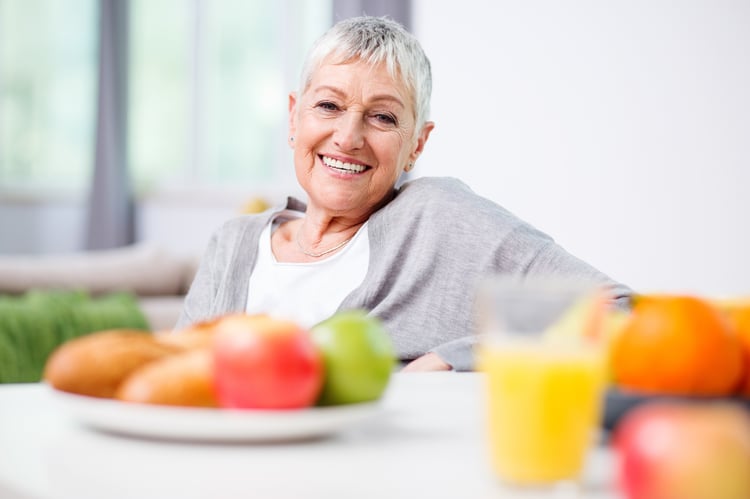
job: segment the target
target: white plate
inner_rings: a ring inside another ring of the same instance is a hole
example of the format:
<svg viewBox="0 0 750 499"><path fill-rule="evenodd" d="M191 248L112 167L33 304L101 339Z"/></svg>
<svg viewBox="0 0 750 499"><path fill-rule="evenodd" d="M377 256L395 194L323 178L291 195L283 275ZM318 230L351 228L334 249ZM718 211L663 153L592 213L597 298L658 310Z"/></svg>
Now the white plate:
<svg viewBox="0 0 750 499"><path fill-rule="evenodd" d="M245 410L179 407L136 404L67 393L49 388L67 412L77 421L95 429L133 436L174 440L228 442L273 442L309 439L330 435L366 421L382 411L378 402L325 407L317 407L293 410Z"/></svg>

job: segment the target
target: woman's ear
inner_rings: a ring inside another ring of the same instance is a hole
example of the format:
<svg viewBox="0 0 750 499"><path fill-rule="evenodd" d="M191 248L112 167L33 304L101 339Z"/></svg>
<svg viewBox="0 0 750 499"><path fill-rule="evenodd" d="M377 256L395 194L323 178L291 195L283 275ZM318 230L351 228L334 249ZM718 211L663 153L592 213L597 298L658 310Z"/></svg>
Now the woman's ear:
<svg viewBox="0 0 750 499"><path fill-rule="evenodd" d="M435 126L434 122L428 121L422 127L417 136L416 144L415 148L410 156L411 163L415 163L417 159L424 149L426 143L431 133Z"/></svg>
<svg viewBox="0 0 750 499"><path fill-rule="evenodd" d="M289 108L289 118L288 143L293 149L294 143L296 131L296 111L297 99L296 92L291 92L289 95L288 110Z"/></svg>

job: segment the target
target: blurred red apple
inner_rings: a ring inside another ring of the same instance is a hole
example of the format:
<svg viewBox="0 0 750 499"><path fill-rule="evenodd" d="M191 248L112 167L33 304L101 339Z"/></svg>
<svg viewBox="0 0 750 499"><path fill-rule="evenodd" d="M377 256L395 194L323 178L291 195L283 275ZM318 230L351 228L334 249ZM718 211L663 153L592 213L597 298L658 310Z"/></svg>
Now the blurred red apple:
<svg viewBox="0 0 750 499"><path fill-rule="evenodd" d="M219 404L224 407L246 409L290 409L308 407L314 404L322 388L324 372L323 359L309 332L293 322L260 315L254 316L237 314L225 317L217 323L213 347L215 387Z"/></svg>
<svg viewBox="0 0 750 499"><path fill-rule="evenodd" d="M614 444L618 457L618 477L622 491L627 499L750 499L750 416L742 407L728 403L701 403L655 402L642 405L628 413L617 428L614 437Z"/></svg>

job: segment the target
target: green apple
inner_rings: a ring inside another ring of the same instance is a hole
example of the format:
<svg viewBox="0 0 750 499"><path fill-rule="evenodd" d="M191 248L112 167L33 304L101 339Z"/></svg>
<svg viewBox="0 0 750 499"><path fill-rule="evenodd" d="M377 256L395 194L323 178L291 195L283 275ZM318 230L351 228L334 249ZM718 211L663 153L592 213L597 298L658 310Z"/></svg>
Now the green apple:
<svg viewBox="0 0 750 499"><path fill-rule="evenodd" d="M395 353L389 334L379 320L375 317L367 315L365 311L355 310L340 312L311 328L312 338L323 355L325 373L322 392L318 400L318 405L338 405L365 402L378 399L386 389L395 364Z"/></svg>

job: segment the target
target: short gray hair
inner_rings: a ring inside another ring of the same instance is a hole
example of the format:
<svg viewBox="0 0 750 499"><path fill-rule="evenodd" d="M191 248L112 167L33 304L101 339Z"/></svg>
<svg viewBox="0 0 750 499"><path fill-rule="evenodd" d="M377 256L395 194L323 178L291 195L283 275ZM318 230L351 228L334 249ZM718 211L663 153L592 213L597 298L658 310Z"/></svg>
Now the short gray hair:
<svg viewBox="0 0 750 499"><path fill-rule="evenodd" d="M417 39L400 24L385 17L362 16L343 20L337 23L320 37L312 46L303 65L300 82L300 94L309 87L313 74L323 63L326 58L331 57L334 63L343 63L359 60L375 65L384 62L391 76L395 78L402 78L414 101L417 132L428 119L432 84L430 63Z"/></svg>

